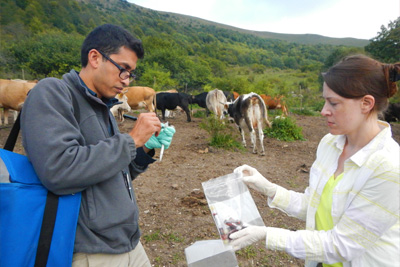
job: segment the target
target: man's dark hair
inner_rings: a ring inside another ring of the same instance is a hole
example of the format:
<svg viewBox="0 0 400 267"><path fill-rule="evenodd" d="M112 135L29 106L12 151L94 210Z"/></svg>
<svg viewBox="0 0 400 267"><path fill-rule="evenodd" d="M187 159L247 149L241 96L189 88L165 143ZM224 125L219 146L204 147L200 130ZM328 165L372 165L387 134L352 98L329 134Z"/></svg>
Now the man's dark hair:
<svg viewBox="0 0 400 267"><path fill-rule="evenodd" d="M119 26L111 24L105 24L95 28L93 31L88 34L83 43L81 49L81 61L82 67L86 67L88 60L88 54L91 49L95 49L102 52L107 55L114 54L118 53L121 47L125 47L131 50L136 53L137 56L140 60L144 55L144 51L142 43L140 40L134 37L125 29Z"/></svg>

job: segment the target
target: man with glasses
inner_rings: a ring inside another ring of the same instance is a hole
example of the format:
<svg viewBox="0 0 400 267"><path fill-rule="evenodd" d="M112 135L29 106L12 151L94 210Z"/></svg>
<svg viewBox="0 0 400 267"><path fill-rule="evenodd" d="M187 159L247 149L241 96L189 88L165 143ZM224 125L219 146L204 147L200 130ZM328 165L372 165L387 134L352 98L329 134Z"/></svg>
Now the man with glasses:
<svg viewBox="0 0 400 267"><path fill-rule="evenodd" d="M134 193L131 187L131 181L146 170L149 164L153 163L154 149L145 142L162 132L161 124L155 113L144 113L140 114L132 130L126 134L120 133L116 122L109 109L116 101L115 96L135 78L133 72L139 59L145 56L141 41L135 38L126 30L118 26L106 24L96 28L86 37L81 49L81 58L82 68L80 72L73 70L64 75L62 79L48 78L41 80L28 96L22 110L21 125L25 150L43 184L53 193L61 195L82 192L81 205L75 239L74 254L72 266L116 266L151 266L148 258L140 242L140 231L138 225L138 209Z"/></svg>

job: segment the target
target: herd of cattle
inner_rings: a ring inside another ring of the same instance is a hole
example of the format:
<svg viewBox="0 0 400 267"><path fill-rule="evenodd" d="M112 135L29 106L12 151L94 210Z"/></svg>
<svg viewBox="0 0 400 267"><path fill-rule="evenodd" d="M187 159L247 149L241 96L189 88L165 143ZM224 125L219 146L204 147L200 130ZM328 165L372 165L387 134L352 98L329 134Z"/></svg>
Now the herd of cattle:
<svg viewBox="0 0 400 267"><path fill-rule="evenodd" d="M187 117L187 121L191 122L190 104L196 104L200 107L205 109L207 116L212 113L218 118L223 118L228 114L236 123L242 136L242 143L246 145L243 128L247 128L250 133L253 150L257 154L256 145L256 135L255 130L258 129L261 150L261 154L264 154L263 140L263 125L272 126L268 120L267 110L272 109L280 109L283 116L288 116L288 109L281 96L277 97L272 97L262 94L253 93L240 95L235 92L223 91L216 89L209 92L205 92L195 95L191 95L184 93L180 93L175 90L156 92L153 88L134 86L132 87L127 87L125 91L117 96L120 103L112 107L111 111L118 121L123 122L124 118L124 114L132 110L145 109L151 112L156 112L161 109L162 120L165 121L166 117L173 116L174 112L185 112ZM20 111L25 100L27 93L36 85L37 81L13 80L0 79L0 125L2 125L2 120L4 117L4 125L8 125L9 110ZM389 122L400 121L400 103L391 103L386 111L383 115L383 119Z"/></svg>

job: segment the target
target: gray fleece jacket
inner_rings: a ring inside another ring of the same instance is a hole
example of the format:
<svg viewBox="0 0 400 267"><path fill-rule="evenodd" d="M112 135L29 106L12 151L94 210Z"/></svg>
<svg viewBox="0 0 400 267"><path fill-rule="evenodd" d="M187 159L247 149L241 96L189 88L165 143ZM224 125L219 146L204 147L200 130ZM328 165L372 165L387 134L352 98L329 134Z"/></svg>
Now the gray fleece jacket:
<svg viewBox="0 0 400 267"><path fill-rule="evenodd" d="M124 173L130 174L129 178L133 179L145 170L148 164L154 161L141 149L136 149L133 139L127 134L123 134L119 132L116 121L109 111L109 107L100 99L92 95L83 84L76 71L72 71L64 75L62 80L54 78L47 78L40 81L30 92L22 108L21 125L23 143L26 153L42 183L51 191L60 195L82 192L82 198L76 234L74 252L93 253L106 253L117 254L130 251L136 247L140 237L140 232L138 224L138 208L133 190L128 189ZM110 128L114 134L110 134Z"/></svg>

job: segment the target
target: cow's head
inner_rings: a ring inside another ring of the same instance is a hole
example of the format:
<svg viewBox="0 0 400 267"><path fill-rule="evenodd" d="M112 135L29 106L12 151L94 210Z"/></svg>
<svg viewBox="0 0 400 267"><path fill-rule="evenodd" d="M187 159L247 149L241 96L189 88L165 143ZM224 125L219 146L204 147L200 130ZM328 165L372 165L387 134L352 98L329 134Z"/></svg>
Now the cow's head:
<svg viewBox="0 0 400 267"><path fill-rule="evenodd" d="M233 106L234 102L232 101L228 101L224 103L220 103L224 105L224 110L223 112L225 116L227 115L232 118L233 118Z"/></svg>

